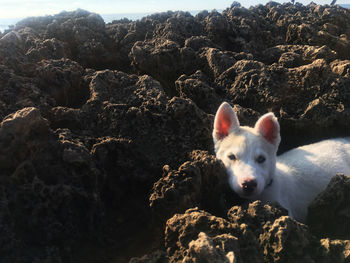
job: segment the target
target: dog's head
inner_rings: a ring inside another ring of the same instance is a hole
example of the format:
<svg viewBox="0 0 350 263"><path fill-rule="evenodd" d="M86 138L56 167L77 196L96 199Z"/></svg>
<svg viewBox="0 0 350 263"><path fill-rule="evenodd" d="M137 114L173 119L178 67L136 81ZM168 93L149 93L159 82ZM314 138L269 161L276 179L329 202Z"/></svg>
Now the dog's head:
<svg viewBox="0 0 350 263"><path fill-rule="evenodd" d="M276 162L276 154L280 140L280 128L277 119L272 112L264 115L258 120L253 128L244 126L240 126L239 121L236 114L232 108L228 103L224 102L219 108L216 114L214 123L213 136L216 154L217 158L223 161L227 170L229 179L229 183L232 189L239 195L244 198L253 198L262 193L266 186L270 183L275 172Z"/></svg>

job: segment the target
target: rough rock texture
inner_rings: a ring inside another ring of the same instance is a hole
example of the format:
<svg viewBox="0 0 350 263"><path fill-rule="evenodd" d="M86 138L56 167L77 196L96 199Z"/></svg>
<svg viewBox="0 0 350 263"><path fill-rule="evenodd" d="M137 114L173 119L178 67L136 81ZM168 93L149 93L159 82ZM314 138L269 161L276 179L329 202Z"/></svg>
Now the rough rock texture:
<svg viewBox="0 0 350 263"><path fill-rule="evenodd" d="M349 240L339 240L321 239L321 244L325 253L324 252L319 256L321 257L319 258L324 257L323 261L325 262L329 261L330 262L348 262L350 259L350 244ZM324 255L326 254L327 256Z"/></svg>
<svg viewBox="0 0 350 263"><path fill-rule="evenodd" d="M140 258L133 258L128 262L133 263L146 263L144 262L153 263L162 263L169 262L169 259L165 251L158 250L149 255L146 255Z"/></svg>
<svg viewBox="0 0 350 263"><path fill-rule="evenodd" d="M156 14L134 21L125 19L106 24L100 15L80 9L51 16L24 19L0 35L0 262L127 262L134 256L133 262L215 262L343 262L349 259L349 244L348 240L347 177L336 177L330 187L310 208L309 227L290 219L278 205L263 205L258 202L231 207L242 203L227 186L224 166L214 158L211 134L214 113L222 101L228 101L236 110L242 125L252 125L265 111L274 111L280 121L282 137L280 152L299 145L334 136L350 135L350 11L339 6L268 3L247 9L235 2L223 12L203 11L194 16L187 12L169 12Z"/></svg>
<svg viewBox="0 0 350 263"><path fill-rule="evenodd" d="M226 234L235 231L235 226L228 221L222 218L217 217L196 208L188 210L183 214L176 214L175 216L168 220L165 232L165 245L168 255L171 255L170 262L176 262L184 260L189 257L189 254L193 253L195 243L199 244L199 239L206 239L209 250L213 247L213 241L216 240L215 246L219 245L218 251L207 251L211 254L216 253L229 253L230 251L237 252L237 237L230 235L224 235ZM236 251L232 250L236 247Z"/></svg>
<svg viewBox="0 0 350 263"><path fill-rule="evenodd" d="M204 211L196 209L187 210L184 214L177 214L167 221L165 233L165 247L169 257L169 262L188 262L189 258L194 262L208 262L199 260L203 256L210 259L214 254L219 262L319 262L332 262L331 258L337 258L335 262L343 262L344 256L348 254L348 242L324 240L320 241L310 233L307 226L297 222L282 214L287 213L277 206L263 205L259 202L253 202L248 208L243 210L239 207L233 207L230 211L227 219L216 217ZM247 224L239 222L243 218L248 218Z"/></svg>
<svg viewBox="0 0 350 263"><path fill-rule="evenodd" d="M152 192L150 196L150 206L155 214L165 220L175 213L181 212L193 207L202 207L209 211L219 214L223 214L231 207L234 202L239 202L239 199L232 190L228 189L226 182L227 178L223 164L214 157L206 152L200 151L195 151L190 154L191 161L184 162L177 170L171 170L168 165L163 167L163 176L153 186Z"/></svg>
<svg viewBox="0 0 350 263"><path fill-rule="evenodd" d="M214 216L197 208L187 210L184 214L176 214L167 221L165 232L165 247L168 257L163 256L159 251L146 257L131 260L130 262L237 262L335 262L347 262L350 256L349 241L324 239L319 240L311 234L307 226L293 220L285 215L286 211L277 206L262 205L258 200L245 209L237 206L231 209L226 219ZM162 261L157 261L160 257L162 255Z"/></svg>
<svg viewBox="0 0 350 263"><path fill-rule="evenodd" d="M342 239L350 239L350 234L349 230L350 224L350 212L349 208L350 196L350 176L338 175L333 177L328 186L327 189L317 196L313 202L309 205L307 222L314 234L320 237L328 237ZM327 211L327 213L322 213L322 211Z"/></svg>
<svg viewBox="0 0 350 263"><path fill-rule="evenodd" d="M73 140L67 132L59 129L54 132L49 129L49 122L40 115L40 111L35 107L23 109L7 116L0 124L0 141L1 193L0 224L2 229L0 254L2 262L26 262L33 259L33 253L38 260L56 260L65 261L71 257L70 248L75 241L93 238L95 231L99 226L103 213L103 206L99 194L100 190L97 182L101 174L97 169L88 151L84 145ZM34 252L42 247L41 253Z"/></svg>
<svg viewBox="0 0 350 263"><path fill-rule="evenodd" d="M235 261L235 256L232 250L226 255L220 247L214 247L212 239L207 236L204 232L200 232L197 240L193 240L189 243L188 247L187 255L184 257L183 262L204 262L227 263Z"/></svg>

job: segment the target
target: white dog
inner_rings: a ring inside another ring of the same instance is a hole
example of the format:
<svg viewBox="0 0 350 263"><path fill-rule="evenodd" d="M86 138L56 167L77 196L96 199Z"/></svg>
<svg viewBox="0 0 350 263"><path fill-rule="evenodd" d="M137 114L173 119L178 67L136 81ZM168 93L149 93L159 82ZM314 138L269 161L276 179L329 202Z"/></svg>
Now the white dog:
<svg viewBox="0 0 350 263"><path fill-rule="evenodd" d="M277 120L273 113L267 113L258 120L254 128L244 126L240 126L236 113L228 103L224 102L219 108L215 117L213 136L217 158L223 161L227 170L229 180L229 184L234 191L243 198L266 201L276 201L289 211L290 216L300 221L304 221L307 213L307 207L317 194L324 190L332 177L338 173L350 174L350 138L342 138L327 140L293 149L277 157L276 153L280 142L280 128Z"/></svg>

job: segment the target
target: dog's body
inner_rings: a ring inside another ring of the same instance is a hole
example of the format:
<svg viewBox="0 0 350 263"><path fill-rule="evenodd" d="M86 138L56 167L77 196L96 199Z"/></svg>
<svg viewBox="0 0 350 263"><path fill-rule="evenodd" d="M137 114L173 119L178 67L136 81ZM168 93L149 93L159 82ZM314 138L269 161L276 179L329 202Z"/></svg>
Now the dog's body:
<svg viewBox="0 0 350 263"><path fill-rule="evenodd" d="M305 219L308 206L318 193L325 189L332 176L338 173L350 174L350 138L343 138L327 140L297 148L289 151L276 158L276 154L280 140L279 124L272 113L265 114L258 120L254 128L240 126L236 114L228 103L223 103L216 112L213 134L216 154L217 158L223 161L227 170L231 188L239 195L244 198L261 200L265 202L274 200L288 210L291 217L301 221Z"/></svg>
<svg viewBox="0 0 350 263"><path fill-rule="evenodd" d="M275 176L273 182L270 187L267 187L261 195L257 197L263 201L276 201L288 210L291 217L303 222L307 213L307 208L316 195L326 188L332 176L338 173L350 173L350 139L340 138L338 139L326 140L316 143L296 148L285 153L277 157L276 170Z"/></svg>

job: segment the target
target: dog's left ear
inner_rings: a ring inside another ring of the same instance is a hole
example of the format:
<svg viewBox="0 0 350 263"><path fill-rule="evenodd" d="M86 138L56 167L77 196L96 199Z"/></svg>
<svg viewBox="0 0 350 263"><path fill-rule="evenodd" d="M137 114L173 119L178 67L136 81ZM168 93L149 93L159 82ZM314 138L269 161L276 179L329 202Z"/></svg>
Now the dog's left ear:
<svg viewBox="0 0 350 263"><path fill-rule="evenodd" d="M280 136L280 127L277 119L273 113L268 113L259 118L259 119L256 123L254 128L270 143L275 145L277 148L279 144L281 139Z"/></svg>

